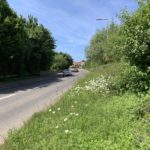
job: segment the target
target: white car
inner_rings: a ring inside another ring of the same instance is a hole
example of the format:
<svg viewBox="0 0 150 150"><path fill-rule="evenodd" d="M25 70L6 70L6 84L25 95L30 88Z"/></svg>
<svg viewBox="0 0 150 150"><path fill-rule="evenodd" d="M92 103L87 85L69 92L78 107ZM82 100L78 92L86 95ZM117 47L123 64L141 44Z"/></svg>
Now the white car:
<svg viewBox="0 0 150 150"><path fill-rule="evenodd" d="M63 76L71 76L72 74L70 70L68 69L64 69L63 72Z"/></svg>

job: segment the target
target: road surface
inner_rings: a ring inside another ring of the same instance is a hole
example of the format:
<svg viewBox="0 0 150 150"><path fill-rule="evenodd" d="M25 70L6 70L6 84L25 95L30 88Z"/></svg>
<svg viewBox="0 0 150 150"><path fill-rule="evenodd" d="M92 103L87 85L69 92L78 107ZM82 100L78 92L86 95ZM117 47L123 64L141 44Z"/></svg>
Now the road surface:
<svg viewBox="0 0 150 150"><path fill-rule="evenodd" d="M80 72L72 74L74 75L72 76L66 77L62 77L62 74L57 74L50 76L34 79L27 80L22 82L8 84L6 85L0 85L0 135L4 137L7 137L8 130L11 129L21 127L24 123L26 121L36 112L43 110L54 103L62 93L66 92L69 88L71 88L74 83L79 79L83 77L88 73L84 70L80 70Z"/></svg>

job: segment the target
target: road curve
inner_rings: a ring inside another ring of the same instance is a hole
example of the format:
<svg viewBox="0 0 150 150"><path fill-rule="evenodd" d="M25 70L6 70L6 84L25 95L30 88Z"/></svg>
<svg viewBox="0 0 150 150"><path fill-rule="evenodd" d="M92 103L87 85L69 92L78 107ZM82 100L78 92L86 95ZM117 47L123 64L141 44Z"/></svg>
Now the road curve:
<svg viewBox="0 0 150 150"><path fill-rule="evenodd" d="M28 80L25 82L20 82L17 84L9 84L4 86L0 86L0 135L4 137L7 137L8 130L11 129L21 127L24 123L26 121L36 112L43 110L54 103L58 98L58 97L72 87L75 82L79 79L83 77L87 74L87 71L81 69L78 73L74 73L73 76L66 77L62 77L62 75L61 74L57 74L50 76L34 79L36 80Z"/></svg>

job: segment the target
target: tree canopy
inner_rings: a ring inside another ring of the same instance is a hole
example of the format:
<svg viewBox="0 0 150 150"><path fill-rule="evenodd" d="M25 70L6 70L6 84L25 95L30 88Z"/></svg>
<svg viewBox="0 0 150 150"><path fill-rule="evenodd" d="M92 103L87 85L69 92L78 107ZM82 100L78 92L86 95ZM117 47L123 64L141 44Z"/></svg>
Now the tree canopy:
<svg viewBox="0 0 150 150"><path fill-rule="evenodd" d="M124 54L131 64L136 66L140 69L145 70L149 67L150 67L150 26L149 28L150 24L150 1L147 1L146 5L145 3L132 15L125 18L127 18L124 23L123 26L123 33L125 37L125 43Z"/></svg>
<svg viewBox="0 0 150 150"><path fill-rule="evenodd" d="M30 74L39 74L41 70L48 70L52 64L52 60L54 55L55 43L55 41L51 33L43 25L39 24L37 19L31 16L28 17L28 19L23 18L22 16L18 16L9 6L6 0L0 0L0 76L14 75L21 76L19 75Z"/></svg>
<svg viewBox="0 0 150 150"><path fill-rule="evenodd" d="M53 70L59 70L68 69L70 65L71 66L73 64L73 60L71 56L68 54L60 52L61 53L55 53L55 54L52 67Z"/></svg>
<svg viewBox="0 0 150 150"><path fill-rule="evenodd" d="M86 53L88 61L91 61L100 64L108 63L109 62L118 61L120 58L120 53L119 49L121 48L120 37L119 26L112 22L108 27L107 29L99 30L96 33L92 38L89 45L86 50Z"/></svg>

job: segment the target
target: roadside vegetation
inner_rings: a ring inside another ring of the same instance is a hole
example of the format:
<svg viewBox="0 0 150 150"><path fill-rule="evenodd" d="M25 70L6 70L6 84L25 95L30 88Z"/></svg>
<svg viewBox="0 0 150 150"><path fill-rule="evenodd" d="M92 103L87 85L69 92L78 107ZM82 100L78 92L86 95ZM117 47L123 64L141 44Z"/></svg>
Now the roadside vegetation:
<svg viewBox="0 0 150 150"><path fill-rule="evenodd" d="M77 82L73 88L60 98L56 104L45 111L35 114L31 120L25 123L24 127L15 131L10 131L7 142L2 149L7 150L70 150L150 150L150 99L150 52L149 54L150 46L149 32L150 16L150 0L140 0L138 11L131 13L125 10L120 15L121 25L117 25L113 22L105 29L96 32L96 33L92 38L86 50L87 58L86 67L90 72L85 78Z"/></svg>
<svg viewBox="0 0 150 150"><path fill-rule="evenodd" d="M110 64L113 62L124 62L124 69L122 72L118 72L118 77L119 77L117 81L118 85L118 89L116 90L121 90L125 92L127 91L131 91L138 94L145 92L145 93L149 91L150 85L150 39L149 41L150 33L149 31L150 17L149 13L150 9L150 0L139 0L139 9L135 12L131 13L126 10L122 11L119 16L120 17L121 25L118 25L113 22L105 29L96 32L96 33L92 38L86 50L87 60L87 67L90 68L96 67L105 64Z"/></svg>
<svg viewBox="0 0 150 150"><path fill-rule="evenodd" d="M81 80L68 92L63 96L60 99L56 104L45 111L35 114L31 120L26 123L24 127L15 131L11 131L7 140L7 142L3 149L8 150L19 150L23 149L34 150L80 150L97 150L101 149L108 150L115 150L119 149L124 150L136 150L138 149L147 150L150 148L149 123L149 108L150 104L149 101L150 95L148 94L145 96L139 97L132 93L127 93L119 95L112 91L112 84L116 77L117 72L120 71L121 64L113 63L115 64L101 66L92 73L88 74L86 78Z"/></svg>

